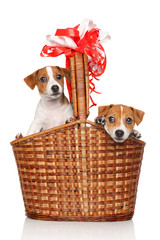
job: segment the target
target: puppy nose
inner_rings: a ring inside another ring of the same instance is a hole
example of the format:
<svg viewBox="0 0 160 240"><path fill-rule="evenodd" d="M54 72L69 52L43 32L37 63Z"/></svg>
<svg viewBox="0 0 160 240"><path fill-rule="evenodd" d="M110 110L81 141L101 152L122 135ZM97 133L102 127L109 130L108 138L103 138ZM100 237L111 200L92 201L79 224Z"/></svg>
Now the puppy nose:
<svg viewBox="0 0 160 240"><path fill-rule="evenodd" d="M116 130L115 135L116 133L116 136L120 138L124 135L124 131L122 130Z"/></svg>
<svg viewBox="0 0 160 240"><path fill-rule="evenodd" d="M53 85L51 88L54 93L58 92L59 88L57 85Z"/></svg>

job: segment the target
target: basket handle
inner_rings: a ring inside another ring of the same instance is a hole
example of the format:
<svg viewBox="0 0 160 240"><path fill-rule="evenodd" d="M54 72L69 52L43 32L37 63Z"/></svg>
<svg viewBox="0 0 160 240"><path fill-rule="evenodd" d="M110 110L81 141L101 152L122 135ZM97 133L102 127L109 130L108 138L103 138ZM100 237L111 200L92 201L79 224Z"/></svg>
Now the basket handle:
<svg viewBox="0 0 160 240"><path fill-rule="evenodd" d="M87 55L86 55L76 52L74 56L70 57L71 80L72 102L73 102L74 117L81 119L85 119L88 117L89 113L89 77L88 64L88 60Z"/></svg>

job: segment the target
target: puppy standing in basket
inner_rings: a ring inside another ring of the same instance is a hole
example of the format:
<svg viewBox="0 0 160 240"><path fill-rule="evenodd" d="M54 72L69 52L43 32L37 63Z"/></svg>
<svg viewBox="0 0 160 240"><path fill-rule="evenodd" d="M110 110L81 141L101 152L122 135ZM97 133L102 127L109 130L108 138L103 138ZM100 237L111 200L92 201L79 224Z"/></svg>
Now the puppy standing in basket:
<svg viewBox="0 0 160 240"><path fill-rule="evenodd" d="M71 105L64 94L64 76L70 82L70 70L66 68L62 68L55 66L49 66L38 70L28 76L24 79L25 83L33 90L35 87L37 85L41 98L38 104L34 119L31 125L27 134L28 135L32 134L58 126L66 123L66 121L73 121L73 109ZM15 137L18 138L23 137L20 134Z"/></svg>
<svg viewBox="0 0 160 240"><path fill-rule="evenodd" d="M139 125L143 119L144 113L143 111L135 109L135 108L122 105L110 105L106 106L100 106L98 109L98 116L95 120L96 124L103 125L107 133L111 136L114 141L118 142L122 142L126 140L129 136L133 138L138 139L142 136L141 135L138 131L133 129L135 124Z"/></svg>

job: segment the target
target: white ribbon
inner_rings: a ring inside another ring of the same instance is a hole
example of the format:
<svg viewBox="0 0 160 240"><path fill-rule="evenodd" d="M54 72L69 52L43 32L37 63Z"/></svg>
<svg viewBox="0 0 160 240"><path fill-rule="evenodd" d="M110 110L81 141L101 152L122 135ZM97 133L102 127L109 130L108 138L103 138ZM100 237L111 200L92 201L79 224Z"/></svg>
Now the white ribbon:
<svg viewBox="0 0 160 240"><path fill-rule="evenodd" d="M59 47L59 46L63 47L67 47L72 49L76 49L78 47L74 41L72 40L74 39L64 36L59 36L51 35L47 35L46 40L47 40L46 45L50 46ZM96 28L96 23L95 25L91 19L84 19L81 23L78 28L80 39L82 39L87 31L89 31L94 28ZM108 32L104 32L100 31L99 39L100 43L101 43L105 41L110 39L110 36Z"/></svg>

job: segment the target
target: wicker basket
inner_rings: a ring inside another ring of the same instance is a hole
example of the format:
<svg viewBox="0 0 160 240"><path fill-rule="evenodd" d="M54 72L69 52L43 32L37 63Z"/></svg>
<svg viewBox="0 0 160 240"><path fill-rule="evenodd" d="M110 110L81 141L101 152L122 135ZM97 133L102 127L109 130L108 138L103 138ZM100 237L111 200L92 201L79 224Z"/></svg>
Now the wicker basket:
<svg viewBox="0 0 160 240"><path fill-rule="evenodd" d="M89 113L89 82L87 57L77 52L75 56L70 58L71 74L71 83L74 112L74 116L79 118L79 120L16 140L11 142L16 160L26 213L27 216L34 219L50 220L95 221L115 221L128 220L132 218L134 212L138 182L145 143L139 140L129 139L122 143L115 143L104 130L104 128L86 119Z"/></svg>

